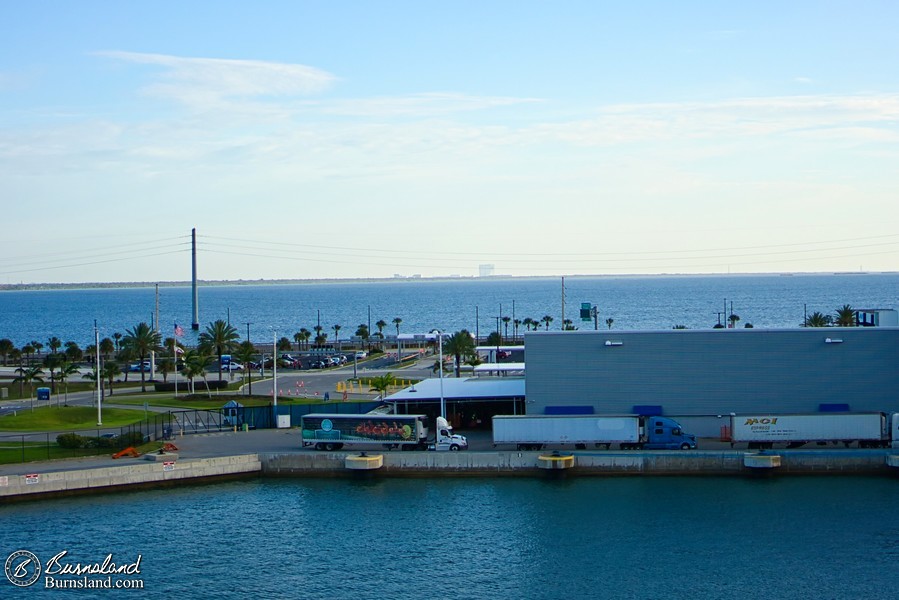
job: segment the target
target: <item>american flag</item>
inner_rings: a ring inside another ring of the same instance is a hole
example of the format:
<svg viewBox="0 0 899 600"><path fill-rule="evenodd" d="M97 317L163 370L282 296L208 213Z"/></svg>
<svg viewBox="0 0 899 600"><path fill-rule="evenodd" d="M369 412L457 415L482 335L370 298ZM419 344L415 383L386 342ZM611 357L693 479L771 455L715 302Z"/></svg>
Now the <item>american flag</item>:
<svg viewBox="0 0 899 600"><path fill-rule="evenodd" d="M184 329L176 323L174 325L174 335L177 337L182 337L184 334Z"/></svg>

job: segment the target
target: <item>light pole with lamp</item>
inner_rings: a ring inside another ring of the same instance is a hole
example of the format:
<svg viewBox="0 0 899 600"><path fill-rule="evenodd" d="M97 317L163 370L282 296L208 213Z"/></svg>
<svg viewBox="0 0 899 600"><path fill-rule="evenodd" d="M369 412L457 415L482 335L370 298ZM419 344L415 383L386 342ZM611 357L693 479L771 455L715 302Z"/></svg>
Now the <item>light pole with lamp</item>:
<svg viewBox="0 0 899 600"><path fill-rule="evenodd" d="M431 332L436 335L438 340L439 358L438 366L439 370L439 385L440 407L440 414L442 418L446 418L445 400L443 382L443 364L442 341L443 334L440 330L436 329Z"/></svg>
<svg viewBox="0 0 899 600"><path fill-rule="evenodd" d="M102 410L101 406L102 402L102 381L100 357L99 342L99 332L96 319L94 324L95 342L95 364L97 377L96 378L97 387L96 389L97 409L98 413L97 423L98 427L102 425Z"/></svg>
<svg viewBox="0 0 899 600"><path fill-rule="evenodd" d="M277 420L277 399L278 395L277 378L277 332L273 331L273 349L272 353L273 363L273 403L275 410L275 415Z"/></svg>

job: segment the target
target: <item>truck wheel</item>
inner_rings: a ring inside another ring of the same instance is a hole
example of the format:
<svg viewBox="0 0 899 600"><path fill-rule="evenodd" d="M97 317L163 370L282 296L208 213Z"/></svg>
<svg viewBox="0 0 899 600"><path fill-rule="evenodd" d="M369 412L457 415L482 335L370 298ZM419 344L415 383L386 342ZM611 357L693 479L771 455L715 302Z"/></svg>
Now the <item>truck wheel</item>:
<svg viewBox="0 0 899 600"><path fill-rule="evenodd" d="M682 451L683 450L688 450L690 449L690 445L687 443L682 443L680 447Z"/></svg>
<svg viewBox="0 0 899 600"><path fill-rule="evenodd" d="M325 449L324 446L324 444L320 443L316 443L314 446L315 449L320 451Z"/></svg>
<svg viewBox="0 0 899 600"><path fill-rule="evenodd" d="M325 443L324 445L323 443L324 449L324 450L329 451L333 451L335 448L335 444L331 443Z"/></svg>
<svg viewBox="0 0 899 600"><path fill-rule="evenodd" d="M459 445L455 444L452 444L449 449L451 450L449 451L459 451L460 449Z"/></svg>

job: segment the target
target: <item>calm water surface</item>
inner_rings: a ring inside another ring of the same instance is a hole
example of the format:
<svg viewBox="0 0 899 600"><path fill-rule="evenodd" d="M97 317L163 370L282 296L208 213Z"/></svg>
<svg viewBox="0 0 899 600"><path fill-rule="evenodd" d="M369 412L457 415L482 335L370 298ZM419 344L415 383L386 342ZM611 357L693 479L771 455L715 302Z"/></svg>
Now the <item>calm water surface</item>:
<svg viewBox="0 0 899 600"><path fill-rule="evenodd" d="M4 557L20 547L48 557L64 549L84 562L98 561L111 552L124 562L141 554L145 592L118 592L120 596L182 593L195 597L244 598L250 595L267 598L566 598L895 598L899 589L899 522L895 517L899 494L898 479L854 477L761 479L667 478L597 478L550 481L532 479L319 480L261 480L0 506L0 549ZM0 598L41 594L37 587L19 591L0 579ZM54 596L75 596L75 592L51 591Z"/></svg>
<svg viewBox="0 0 899 600"><path fill-rule="evenodd" d="M384 334L396 333L392 320L400 317L402 333L422 333L437 328L449 331L465 328L484 337L497 328L496 316L539 319L546 315L552 316L551 330L562 328L562 279L419 280L281 285L242 285L201 287L199 292L200 322L202 328L216 319L230 320L244 338L248 322L252 341L271 341L273 331L290 339L301 327L311 330L319 323L333 341L332 325L339 324L341 340L353 335L359 324L370 322L372 333L378 320L388 322ZM846 303L858 308L894 308L899 306L899 274L850 274L844 275L621 277L565 278L566 317L582 328L592 328L594 324L579 322L577 313L582 301L599 306L600 328L612 317L614 329L669 329L675 325L708 329L732 309L740 318L738 327L750 322L756 327L796 327L803 321L804 310L833 314L838 307ZM110 337L116 332L122 333L142 321L150 323L155 311L155 291L149 288L0 292L0 338L10 338L18 348L33 340L43 343L52 336L84 346L93 343L93 321L98 320L101 336ZM192 303L190 287L162 287L159 291L161 332L170 336L175 322L185 326L191 344Z"/></svg>

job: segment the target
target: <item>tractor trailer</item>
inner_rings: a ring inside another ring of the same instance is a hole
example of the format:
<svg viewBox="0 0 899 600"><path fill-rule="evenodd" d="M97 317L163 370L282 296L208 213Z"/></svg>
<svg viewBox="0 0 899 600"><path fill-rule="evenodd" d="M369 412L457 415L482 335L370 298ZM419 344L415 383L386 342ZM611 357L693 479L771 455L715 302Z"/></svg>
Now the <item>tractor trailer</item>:
<svg viewBox="0 0 899 600"><path fill-rule="evenodd" d="M683 427L671 418L657 416L601 416L597 415L571 416L554 415L524 416L498 415L493 417L493 447L501 445L515 445L518 450L539 450L545 447L572 446L577 449L592 447L609 449L615 443L622 449L696 449L696 436L684 432Z"/></svg>
<svg viewBox="0 0 899 600"><path fill-rule="evenodd" d="M738 443L746 443L750 449L760 449L773 448L775 444L782 444L787 448L797 448L810 443L821 445L830 443L848 446L855 443L861 448L890 447L899 447L899 414L890 415L879 413L827 413L805 414L746 414L730 416L730 440L732 446Z"/></svg>
<svg viewBox="0 0 899 600"><path fill-rule="evenodd" d="M302 446L313 447L317 450L338 450L347 445L360 448L373 447L382 447L388 449L400 448L404 450L417 450L458 451L468 448L467 439L463 436L454 434L452 428L443 417L436 417L436 433L433 439L428 438L427 417L423 415L405 415L371 413L359 415L333 414L310 414L301 416Z"/></svg>

